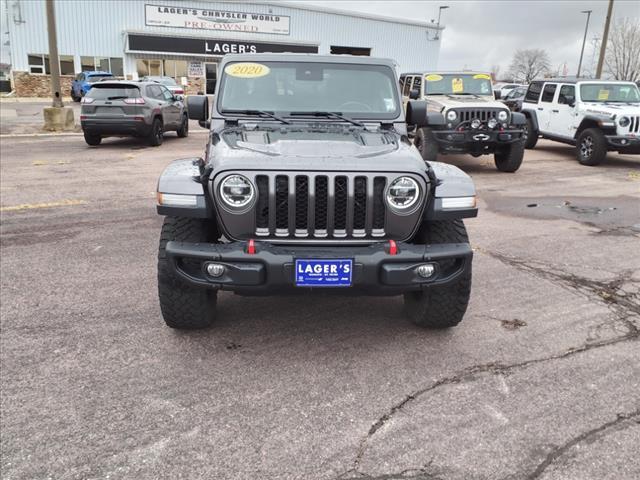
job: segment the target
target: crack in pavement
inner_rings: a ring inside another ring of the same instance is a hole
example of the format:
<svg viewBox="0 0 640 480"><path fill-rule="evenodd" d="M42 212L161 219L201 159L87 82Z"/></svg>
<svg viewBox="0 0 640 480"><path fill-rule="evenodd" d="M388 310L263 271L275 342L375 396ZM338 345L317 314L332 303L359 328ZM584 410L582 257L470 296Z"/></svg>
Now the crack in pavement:
<svg viewBox="0 0 640 480"><path fill-rule="evenodd" d="M554 271L548 266L535 265L526 261L498 253L481 250L483 252L511 266L549 280L563 287L587 295L588 299L605 303L627 327L627 333L620 336L596 342L590 342L555 355L527 360L511 364L501 364L497 362L471 366L453 375L439 380L427 386L408 394L374 422L367 433L359 443L356 456L349 471L357 473L367 448L369 440L398 412L417 398L442 386L456 384L473 379L478 375L483 373L498 374L505 374L517 369L540 363L563 359L584 352L640 338L640 329L628 318L632 315L640 313L640 304L619 294L619 289L625 282L630 281L631 272L626 272L610 282L595 281L564 272ZM596 298L592 297L595 292Z"/></svg>
<svg viewBox="0 0 640 480"><path fill-rule="evenodd" d="M406 469L397 473L388 473L375 476L360 472L353 468L345 472L336 478L336 480L442 480L442 477L428 471L431 466L432 462L430 462L422 468L414 469L416 468ZM344 477L349 474L354 474L358 476Z"/></svg>
<svg viewBox="0 0 640 480"><path fill-rule="evenodd" d="M552 450L530 475L525 478L528 480L534 480L540 477L549 466L555 461L576 445L600 434L605 431L618 426L622 423L624 423L639 417L639 420L634 421L640 422L640 408L632 412L618 414L616 419L605 423L597 427L582 433L572 438L568 441Z"/></svg>

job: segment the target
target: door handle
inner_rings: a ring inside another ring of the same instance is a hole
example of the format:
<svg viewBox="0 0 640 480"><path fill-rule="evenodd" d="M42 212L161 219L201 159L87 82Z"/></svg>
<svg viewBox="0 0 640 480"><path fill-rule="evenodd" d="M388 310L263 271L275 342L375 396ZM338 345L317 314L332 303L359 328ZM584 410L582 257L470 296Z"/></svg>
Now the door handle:
<svg viewBox="0 0 640 480"><path fill-rule="evenodd" d="M537 108L537 110L542 111L543 111L543 108Z"/></svg>
<svg viewBox="0 0 640 480"><path fill-rule="evenodd" d="M552 112L557 113L559 113L559 110L552 110Z"/></svg>

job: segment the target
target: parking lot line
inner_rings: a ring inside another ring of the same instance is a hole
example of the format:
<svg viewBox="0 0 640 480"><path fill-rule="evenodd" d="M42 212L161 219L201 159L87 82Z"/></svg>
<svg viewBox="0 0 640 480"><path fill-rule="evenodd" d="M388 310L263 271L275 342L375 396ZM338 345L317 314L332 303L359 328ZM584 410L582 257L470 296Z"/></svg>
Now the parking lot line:
<svg viewBox="0 0 640 480"><path fill-rule="evenodd" d="M60 207L67 206L86 205L88 202L84 200L74 199L65 199L59 201L42 203L34 204L22 204L4 207L0 207L0 212L18 211L25 210Z"/></svg>

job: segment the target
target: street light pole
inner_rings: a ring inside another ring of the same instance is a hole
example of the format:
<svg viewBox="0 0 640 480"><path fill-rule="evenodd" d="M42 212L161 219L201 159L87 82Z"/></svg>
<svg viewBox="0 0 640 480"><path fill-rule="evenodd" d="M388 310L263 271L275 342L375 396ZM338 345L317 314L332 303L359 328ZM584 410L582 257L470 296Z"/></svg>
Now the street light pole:
<svg viewBox="0 0 640 480"><path fill-rule="evenodd" d="M583 11L580 13L587 13L587 17L584 35L581 52L580 57L579 64L577 72L577 77L579 78L580 76L583 57L588 29L590 17L592 10L586 10L588 11Z"/></svg>
<svg viewBox="0 0 640 480"><path fill-rule="evenodd" d="M449 6L440 6L439 9L437 25L438 30L437 31L436 35L435 40L438 40L439 38L440 31L439 26L440 28L440 22L441 18L442 10L450 8Z"/></svg>
<svg viewBox="0 0 640 480"><path fill-rule="evenodd" d="M600 79L602 71L605 55L610 23L612 11L614 0L609 0L609 2L605 25L601 46L600 53L595 78Z"/></svg>
<svg viewBox="0 0 640 480"><path fill-rule="evenodd" d="M61 88L60 83L60 68L57 44L57 38L55 20L55 11L54 0L46 0L46 7L47 25L49 49L49 60L51 76L51 87L53 102L52 107L62 107L63 105L60 92Z"/></svg>

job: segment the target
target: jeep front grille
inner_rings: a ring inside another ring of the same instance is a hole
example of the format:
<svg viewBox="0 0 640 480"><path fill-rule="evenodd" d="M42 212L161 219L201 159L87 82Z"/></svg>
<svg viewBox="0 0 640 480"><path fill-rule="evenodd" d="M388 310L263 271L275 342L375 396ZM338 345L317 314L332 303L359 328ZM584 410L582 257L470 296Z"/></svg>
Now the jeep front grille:
<svg viewBox="0 0 640 480"><path fill-rule="evenodd" d="M267 175L256 175L257 197L255 212L256 218L256 236L260 237L273 236L277 237L318 238L376 238L385 236L385 223L386 207L383 196L388 180L387 176L364 176L340 174L323 174Z"/></svg>
<svg viewBox="0 0 640 480"><path fill-rule="evenodd" d="M498 109L495 108L491 109L456 109L458 116L458 123L464 123L469 122L474 119L478 119L482 122L486 122L490 119L495 117L497 121L498 112L507 110L503 109Z"/></svg>
<svg viewBox="0 0 640 480"><path fill-rule="evenodd" d="M630 122L628 126L629 130L627 131L630 133L640 133L640 116L629 116Z"/></svg>

